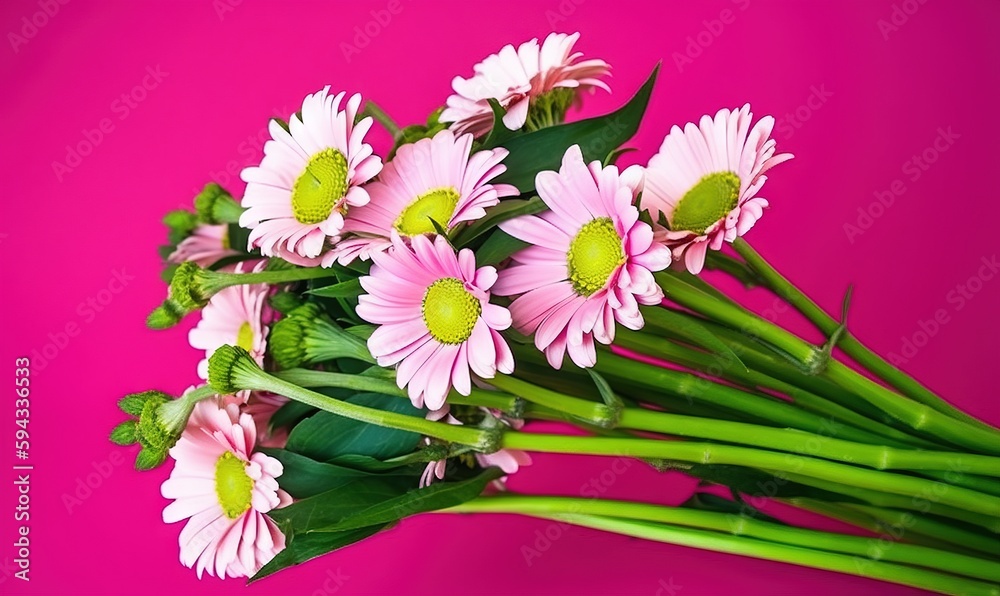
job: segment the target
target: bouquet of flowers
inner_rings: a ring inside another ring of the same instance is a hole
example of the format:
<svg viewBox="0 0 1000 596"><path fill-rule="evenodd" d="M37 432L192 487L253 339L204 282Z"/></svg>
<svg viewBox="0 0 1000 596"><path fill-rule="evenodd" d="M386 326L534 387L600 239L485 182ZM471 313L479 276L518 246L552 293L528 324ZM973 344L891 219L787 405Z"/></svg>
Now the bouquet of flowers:
<svg viewBox="0 0 1000 596"><path fill-rule="evenodd" d="M198 574L258 579L366 538L418 513L509 513L546 518L641 538L855 574L946 593L998 594L1000 578L1000 431L963 413L862 345L845 327L850 293L838 318L826 314L743 240L770 204L761 194L770 170L793 156L777 152L771 116L755 120L748 104L671 129L647 165L615 166L643 117L658 71L619 109L602 117L566 122L566 114L587 92L608 91L609 64L573 51L579 35L555 34L492 54L452 83L454 94L422 124L400 127L372 102L327 87L309 96L288 120L271 119L261 162L242 171L242 198L210 182L194 200L194 208L167 214L170 243L163 252L169 296L148 317L149 328L166 329L193 312L201 317L189 336L191 346L206 353L196 372L202 381L176 397L156 390L127 395L118 404L128 418L111 432L113 443L140 445L135 466L144 471L174 460L162 490L165 522L186 522L180 533L180 561ZM511 492L504 479L531 462L531 452L628 457L659 470L681 470L729 493L700 490L682 506ZM823 332L826 343L815 345L747 309L698 276L707 268L775 293ZM764 498L873 531L905 529L897 541L802 528L758 510ZM391 132L395 145L381 158L365 140L376 122ZM559 421L564 432L536 432L537 420Z"/></svg>

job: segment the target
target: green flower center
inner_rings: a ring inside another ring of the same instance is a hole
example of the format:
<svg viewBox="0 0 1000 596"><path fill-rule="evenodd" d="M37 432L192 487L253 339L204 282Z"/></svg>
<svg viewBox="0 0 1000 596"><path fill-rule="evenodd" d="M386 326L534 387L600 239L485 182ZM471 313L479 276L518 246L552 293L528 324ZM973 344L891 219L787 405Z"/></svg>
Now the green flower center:
<svg viewBox="0 0 1000 596"><path fill-rule="evenodd" d="M622 246L622 240L615 228L613 221L608 216L592 220L584 225L571 242L567 257L569 276L574 289L579 295L590 296L605 286L616 269L626 261Z"/></svg>
<svg viewBox="0 0 1000 596"><path fill-rule="evenodd" d="M403 235L412 236L437 232L435 222L441 229L446 229L460 198L459 194L453 187L447 187L432 190L420 195L404 209L394 224L395 229Z"/></svg>
<svg viewBox="0 0 1000 596"><path fill-rule="evenodd" d="M251 507L253 481L245 472L246 463L237 457L230 451L226 451L217 461L215 475L215 482L217 497L225 515L230 519L236 519Z"/></svg>
<svg viewBox="0 0 1000 596"><path fill-rule="evenodd" d="M244 322L240 327L237 334L236 345L248 351L248 352L253 349L253 331L249 322Z"/></svg>
<svg viewBox="0 0 1000 596"><path fill-rule="evenodd" d="M481 302L465 288L463 282L456 278L450 277L438 279L430 285L425 294L422 305L423 319L432 337L440 343L456 345L464 342L469 338L482 310Z"/></svg>
<svg viewBox="0 0 1000 596"><path fill-rule="evenodd" d="M700 235L710 226L724 217L738 204L741 181L737 175L731 172L719 172L705 176L685 194L677 205L672 215L671 228L677 231L690 231Z"/></svg>
<svg viewBox="0 0 1000 596"><path fill-rule="evenodd" d="M314 224L322 222L328 218L339 201L346 195L348 188L348 165L345 156L337 149L327 148L313 156L309 161L304 171L294 183L291 198L293 215L298 222L305 224Z"/></svg>

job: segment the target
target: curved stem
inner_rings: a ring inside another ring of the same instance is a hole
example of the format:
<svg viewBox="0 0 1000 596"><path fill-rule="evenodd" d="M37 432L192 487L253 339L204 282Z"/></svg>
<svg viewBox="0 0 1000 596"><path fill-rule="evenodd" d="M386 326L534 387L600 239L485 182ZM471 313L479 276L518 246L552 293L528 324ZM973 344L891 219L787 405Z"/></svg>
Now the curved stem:
<svg viewBox="0 0 1000 596"><path fill-rule="evenodd" d="M994 432L998 430L956 408L928 389L920 383L879 356L860 342L848 331L844 332L837 344L840 349L851 358L910 398L959 420ZM807 296L799 290L775 269L742 238L738 238L731 244L735 250L775 293L798 310L827 336L833 333L841 324L832 318Z"/></svg>
<svg viewBox="0 0 1000 596"><path fill-rule="evenodd" d="M887 443L897 446L915 446L927 448L935 447L933 443L914 437L815 394L753 369L747 370L739 366L721 367L719 363L721 359L707 353L689 349L671 341L654 337L647 334L622 330L618 332L615 344L643 355L679 364L705 374L715 376L754 388L764 388L787 395L800 407L812 413L845 423L856 428L883 436Z"/></svg>
<svg viewBox="0 0 1000 596"><path fill-rule="evenodd" d="M865 398L878 408L914 429L930 433L958 445L985 453L1000 454L1000 442L996 441L995 433L948 416L923 404L917 403L870 380L835 360L828 359L823 370L823 359L817 349L790 333L737 306L723 302L680 282L669 275L656 274L658 280L669 298L685 307L763 340L812 371Z"/></svg>
<svg viewBox="0 0 1000 596"><path fill-rule="evenodd" d="M608 352L602 352L593 370L625 384L640 385L650 391L661 393L665 391L687 398L692 401L699 401L750 414L761 420L770 421L776 426L795 428L819 434L830 434L831 426L829 420L803 410L790 403L745 392L735 388L719 384L698 376L643 363ZM884 444L884 438L879 435L843 424L837 431L838 437L859 443Z"/></svg>
<svg viewBox="0 0 1000 596"><path fill-rule="evenodd" d="M614 425L616 414L605 404L570 396L538 386L512 376L499 374L488 382L499 389L522 398L526 401L558 411L600 427L609 427Z"/></svg>
<svg viewBox="0 0 1000 596"><path fill-rule="evenodd" d="M783 429L737 422L714 420L642 409L627 408L622 411L619 422L620 427L666 434L734 443L840 461L882 470L889 469L920 470L964 470L970 473L1000 476L1000 458L982 455L900 449L851 442L827 436L791 429Z"/></svg>
<svg viewBox="0 0 1000 596"><path fill-rule="evenodd" d="M871 578L951 594L997 596L1000 592L993 584L908 566L865 559L861 561L855 556L769 542L752 538L722 534L717 532L597 515L544 513L536 513L531 516L660 542L793 564Z"/></svg>
<svg viewBox="0 0 1000 596"><path fill-rule="evenodd" d="M271 373L275 376L304 388L321 387L337 387L362 392L371 392L408 398L406 391L399 388L394 380L381 377L370 377L361 375L302 369L288 369ZM448 403L459 405L469 405L499 410L507 414L516 415L520 408L518 398L503 393L473 388L468 397L454 392L448 396Z"/></svg>
<svg viewBox="0 0 1000 596"><path fill-rule="evenodd" d="M508 494L477 498L444 511L458 513L508 513L553 515L564 514L597 515L660 523L721 532L779 543L858 556L871 561L873 554L881 560L920 566L989 581L1000 581L1000 568L992 566L990 561L926 547L907 544L895 544L890 548L878 549L874 539L794 527L760 520L749 516L618 500Z"/></svg>
<svg viewBox="0 0 1000 596"><path fill-rule="evenodd" d="M951 486L945 492L939 489L940 483L924 478L866 469L796 454L781 453L744 447L706 443L644 439L589 437L507 432L503 434L502 447L530 451L587 455L603 455L663 459L702 464L725 464L757 468L776 474L796 473L802 476L846 484L868 489L920 498L934 495L940 503L978 513L995 516L1000 507L1000 498L963 488Z"/></svg>
<svg viewBox="0 0 1000 596"><path fill-rule="evenodd" d="M432 421L419 417L362 406L330 397L304 388L296 384L265 372L258 368L251 370L249 366L236 372L233 378L239 382L239 389L246 390L268 391L343 417L379 426L409 431L441 440L470 446L478 450L488 452L495 451L497 441L496 432ZM342 375L352 380L345 380L343 385L328 385L357 390L356 380L365 378L357 375Z"/></svg>
<svg viewBox="0 0 1000 596"><path fill-rule="evenodd" d="M383 110L376 104L370 100L366 100L365 105L360 117L370 116L380 123L391 135L394 141L398 141L402 134L401 129L395 121Z"/></svg>

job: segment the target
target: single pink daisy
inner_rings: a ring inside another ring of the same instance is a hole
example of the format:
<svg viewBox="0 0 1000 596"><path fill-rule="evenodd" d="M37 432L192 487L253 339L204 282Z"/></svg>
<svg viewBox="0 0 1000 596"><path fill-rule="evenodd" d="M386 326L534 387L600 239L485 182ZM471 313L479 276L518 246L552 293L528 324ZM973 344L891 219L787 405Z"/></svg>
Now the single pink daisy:
<svg viewBox="0 0 1000 596"><path fill-rule="evenodd" d="M511 326L511 314L506 308L490 303L490 289L498 278L495 268L487 266L476 269L474 252L465 248L457 254L444 237L414 236L408 246L394 231L390 251L372 254L373 265L369 275L361 278L361 284L367 293L359 297L357 315L378 326L366 344L380 366L397 365L396 378L399 388L406 387L412 403L418 408L424 405L433 410L441 409L452 386L462 395L469 395L471 388L470 368L479 378L490 379L498 372L510 374L514 367L513 355L499 332Z"/></svg>
<svg viewBox="0 0 1000 596"><path fill-rule="evenodd" d="M484 468L491 467L499 467L505 474L509 475L517 472L521 466L531 465L532 461L528 453L520 450L510 449L501 449L491 454L475 453L474 457L479 465ZM447 459L428 462L420 478L419 487L423 488L430 485L436 480L443 480L446 471ZM464 425L461 421L450 414L447 403L443 408L429 412L425 418L432 420L443 420L453 425ZM502 488L507 476L496 481L496 488ZM483 409L489 415L493 415L491 411ZM429 438L424 440L430 445Z"/></svg>
<svg viewBox="0 0 1000 596"><path fill-rule="evenodd" d="M245 168L240 176L247 184L242 204L247 209L240 218L240 225L250 229L249 242L251 248L257 246L265 256L278 256L300 264L310 264L325 251L327 238L337 236L341 231L348 208L366 204L370 197L361 185L380 173L382 163L364 139L374 121L369 116L354 124L362 99L359 94L353 95L341 109L345 96L344 91L332 97L327 88L306 97L299 115L292 115L287 130L273 119L268 126L272 138L264 146L264 158L259 166Z"/></svg>
<svg viewBox="0 0 1000 596"><path fill-rule="evenodd" d="M520 129L527 122L537 124L534 128L557 123L551 120L553 113L560 122L566 110L578 97L578 91L601 89L611 92L609 88L599 77L610 75L610 67L604 60L594 59L577 62L583 53L572 51L580 33L568 34L550 33L540 46L536 38L524 43L516 49L511 45L504 46L498 54L491 55L474 67L474 75L470 78L454 77L452 85L455 92L447 100L447 106L440 116L440 122L452 122L451 128L459 133L469 132L478 137L490 131L493 121L493 113L488 101L495 98L506 111L503 122L510 131ZM529 114L529 107L534 109L540 121L532 122L536 115Z"/></svg>
<svg viewBox="0 0 1000 596"><path fill-rule="evenodd" d="M536 190L550 210L536 216L523 216L501 223L500 228L510 235L533 245L514 254L511 265L502 271L493 291L499 295L519 295L510 306L515 328L526 334L533 334L536 347L546 353L549 364L558 370L567 351L573 362L581 367L592 367L597 360L594 340L607 345L614 340L615 320L630 329L640 329L644 322L638 306L658 304L664 295L651 274L668 266L671 260L670 251L653 241L653 228L639 220L639 213L633 202L642 188L642 169L634 165L621 172L614 166L602 168L600 162L585 164L579 146L574 145L565 152L559 172L545 171L536 175Z"/></svg>
<svg viewBox="0 0 1000 596"><path fill-rule="evenodd" d="M217 348L223 345L236 345L246 350L259 365L263 365L266 348L266 338L268 333L267 320L271 315L267 300L271 287L267 284L244 284L225 288L214 295L202 311L202 318L189 333L189 343L193 348L205 350L205 357L198 365L198 375L204 379L208 379L208 360ZM243 272L245 264L241 263L235 267L235 272ZM253 268L256 271L262 270L264 265L263 261Z"/></svg>
<svg viewBox="0 0 1000 596"><path fill-rule="evenodd" d="M476 152L470 156L473 140L472 135L455 136L450 130L443 130L432 138L401 146L393 160L382 170L378 180L366 185L371 200L367 205L350 210L343 229L344 233L354 233L356 237L339 241L330 256L324 258L323 266L330 266L334 252L340 264L346 264L357 258L367 260L372 252L387 250L391 244L390 236L393 229L402 237L436 233L435 223L448 231L463 223L477 220L485 215L485 209L497 205L502 198L520 194L515 187L505 184L489 184L491 180L507 170L501 162L509 153L503 148Z"/></svg>
<svg viewBox="0 0 1000 596"><path fill-rule="evenodd" d="M238 251L232 249L229 243L228 232L228 225L213 225L203 224L197 226L188 237L183 240L167 258L168 262L177 264L188 261L193 262L204 268L211 266L223 258L239 254Z"/></svg>
<svg viewBox="0 0 1000 596"><path fill-rule="evenodd" d="M751 128L752 114L748 103L738 110L721 109L714 117L703 116L698 125L687 123L683 130L675 124L664 140L658 153L651 158L646 169L646 180L641 207L649 210L655 221L662 214L670 230L658 230L657 239L671 248L677 261L683 260L687 269L695 275L702 270L708 248L719 251L725 242L731 242L751 229L768 205L768 201L757 195L767 179L764 173L771 168L794 157L787 153L775 155L776 142L769 138L774 125L774 118L766 115Z"/></svg>
<svg viewBox="0 0 1000 596"><path fill-rule="evenodd" d="M271 417L290 400L286 397L266 392L254 391L250 395L242 411L251 415L256 427L258 439L257 443L260 447L283 448L287 441L289 431L285 428L271 428Z"/></svg>
<svg viewBox="0 0 1000 596"><path fill-rule="evenodd" d="M283 466L279 461L262 453L254 453L256 430L250 415L240 414L236 405L223 408L213 399L197 403L182 435L169 453L176 462L170 476L161 486L161 495L174 501L164 509L163 518L166 523L188 520L179 537L181 563L195 569L200 579L203 572L222 578L251 576L285 547L285 538L274 522L265 515L270 510L291 504L291 497L280 488L276 479L283 473Z"/></svg>

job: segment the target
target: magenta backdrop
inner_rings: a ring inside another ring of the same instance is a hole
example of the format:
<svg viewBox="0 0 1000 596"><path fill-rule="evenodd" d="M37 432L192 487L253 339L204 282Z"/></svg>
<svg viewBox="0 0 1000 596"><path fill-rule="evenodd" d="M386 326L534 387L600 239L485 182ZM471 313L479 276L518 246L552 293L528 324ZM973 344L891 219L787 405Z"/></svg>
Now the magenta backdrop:
<svg viewBox="0 0 1000 596"><path fill-rule="evenodd" d="M645 163L671 125L750 101L758 115L775 114L778 145L798 158L774 171L765 193L773 208L749 237L756 247L824 306L835 310L848 284L856 286L851 328L876 350L906 358L905 368L973 414L1000 423L995 377L1000 282L994 281L997 248L994 198L999 120L979 113L1000 103L995 67L1000 61L1000 3L995 1L887 0L836 3L746 0L638 4L592 0L509 1L472 9L473 2L283 2L212 0L167 3L16 0L0 6L2 97L6 182L0 238L4 252L2 362L11 386L15 357L32 355L30 584L14 579L13 395L2 401L0 591L16 594L89 594L166 593L167 587L195 594L240 593L242 581L198 580L177 562L179 525L164 525L159 487L168 469L140 474L129 469L135 450L112 446L105 436L121 416L113 404L124 393L155 387L176 393L196 381L197 353L185 345L190 321L171 331L155 333L144 328L144 316L164 297L156 248L165 238L161 214L189 203L196 189L212 178L239 193L238 168L258 161L268 116L287 116L307 94L325 85L363 92L404 123L417 122L445 100L454 74L468 75L474 63L500 47L555 31L582 31L581 51L614 64L613 94L588 98L585 114L603 113L625 102L659 59L664 67L631 160ZM426 515L406 521L392 531L249 588L250 593L624 593L637 594L914 593L870 580L670 546L506 516L450 517ZM688 479L595 459L542 456L510 482L515 489L576 495L593 492L679 503L692 485ZM779 322L800 328L797 317L780 313ZM755 307L771 306L765 294L752 296ZM380 131L375 141L383 151L388 137Z"/></svg>

